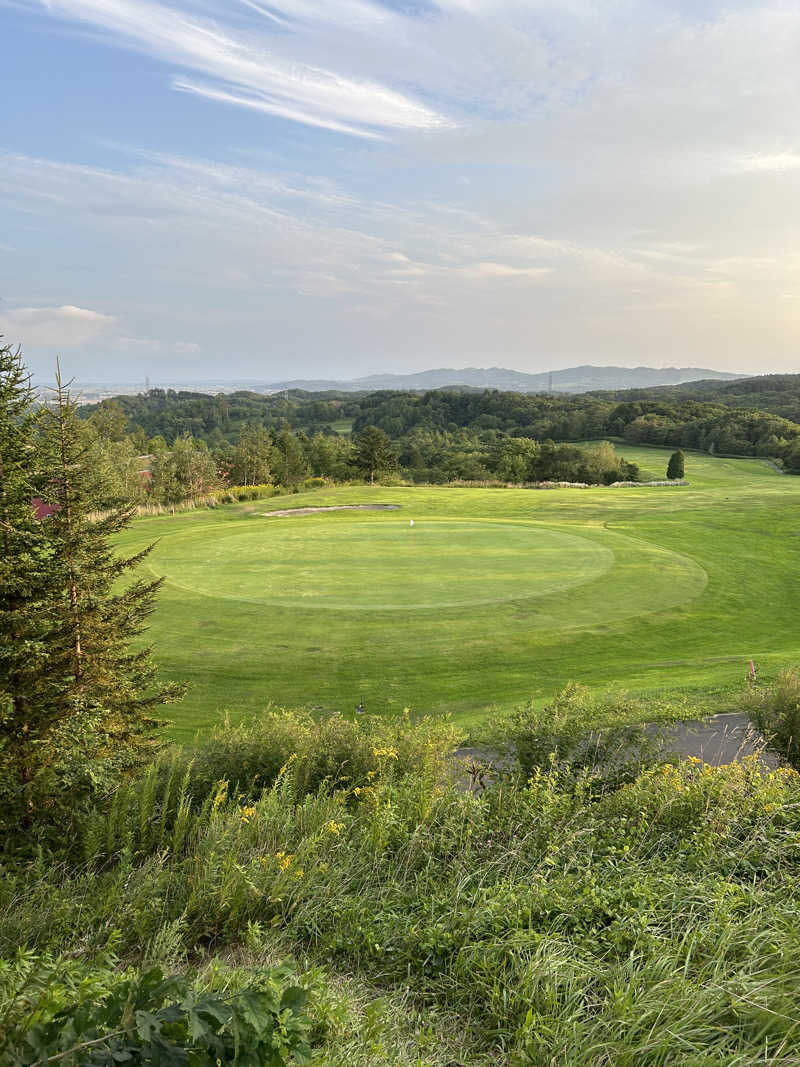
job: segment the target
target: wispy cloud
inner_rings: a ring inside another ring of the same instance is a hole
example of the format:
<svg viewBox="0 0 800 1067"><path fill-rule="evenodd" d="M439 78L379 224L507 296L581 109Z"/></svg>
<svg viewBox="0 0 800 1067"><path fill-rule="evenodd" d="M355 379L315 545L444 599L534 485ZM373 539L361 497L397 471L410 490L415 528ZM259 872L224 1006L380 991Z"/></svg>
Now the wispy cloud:
<svg viewBox="0 0 800 1067"><path fill-rule="evenodd" d="M773 152L757 153L745 156L735 161L735 168L744 171L759 173L782 173L800 170L800 152L794 151L784 151L780 152Z"/></svg>
<svg viewBox="0 0 800 1067"><path fill-rule="evenodd" d="M144 52L174 66L205 76L205 81L180 76L173 79L173 88L226 104L249 108L301 123L368 138L380 136L381 131L430 130L452 124L444 116L411 96L368 78L357 78L279 54L282 42L271 33L269 24L254 24L252 20L244 27L232 16L236 12L227 5L210 5L215 17L208 16L209 7L179 7L143 0L42 0L49 14L79 23L105 34L112 42ZM381 22L379 5L352 2L318 6L316 22L334 16L334 21L351 18L374 25ZM315 9L299 2L275 5L294 17L310 18ZM262 17L271 14L267 8L258 11Z"/></svg>

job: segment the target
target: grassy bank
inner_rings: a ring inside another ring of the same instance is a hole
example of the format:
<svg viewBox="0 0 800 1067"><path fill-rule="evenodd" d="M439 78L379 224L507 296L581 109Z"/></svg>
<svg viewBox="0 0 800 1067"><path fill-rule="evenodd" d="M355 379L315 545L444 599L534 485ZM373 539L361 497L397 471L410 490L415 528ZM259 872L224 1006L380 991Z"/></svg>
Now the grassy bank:
<svg viewBox="0 0 800 1067"><path fill-rule="evenodd" d="M95 1005L151 967L189 975L194 988L226 995L253 983L306 990L295 1020L316 1064L412 1065L567 1064L577 1067L792 1064L800 1055L797 884L800 832L800 777L791 769L768 773L754 760L717 770L696 761L645 768L625 784L611 785L551 761L476 796L459 788L447 771L454 730L444 723L330 722L323 736L295 717L277 716L243 732L230 731L189 759L181 752L115 796L111 806L84 813L75 823L72 856L7 869L0 888L0 1014L17 1041L27 1026L45 1024L78 999ZM287 1052L275 1064L308 1062Z"/></svg>

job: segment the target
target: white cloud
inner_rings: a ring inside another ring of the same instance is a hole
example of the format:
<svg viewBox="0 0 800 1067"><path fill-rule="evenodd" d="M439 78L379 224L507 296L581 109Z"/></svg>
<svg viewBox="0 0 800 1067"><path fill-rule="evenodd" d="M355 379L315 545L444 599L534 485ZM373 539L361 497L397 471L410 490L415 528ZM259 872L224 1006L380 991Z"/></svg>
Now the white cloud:
<svg viewBox="0 0 800 1067"><path fill-rule="evenodd" d="M176 89L228 104L255 109L297 122L369 138L384 130L429 130L452 125L444 116L405 93L391 89L376 79L341 74L330 68L279 54L280 43L265 27L251 21L244 27L237 25L227 4L169 6L149 0L42 0L49 14L82 23L106 34L114 42L144 52L172 65L206 76L204 83L178 76L172 83ZM337 3L329 9L336 23L352 18L370 28L381 22L379 6L366 3ZM312 12L311 5L289 3L283 6L307 18ZM320 5L316 21L325 21L325 5Z"/></svg>
<svg viewBox="0 0 800 1067"><path fill-rule="evenodd" d="M783 173L791 171L800 170L800 152L776 152L774 153L758 153L746 156L736 161L738 168L744 171L754 172Z"/></svg>
<svg viewBox="0 0 800 1067"><path fill-rule="evenodd" d="M478 281L496 279L526 278L531 279L543 278L551 273L553 268L549 267L522 267L500 262L484 261L467 266L462 269L464 277Z"/></svg>
<svg viewBox="0 0 800 1067"><path fill-rule="evenodd" d="M93 340L116 321L114 317L93 310L70 305L64 305L57 307L32 307L0 308L0 333L15 343L57 348L74 348Z"/></svg>

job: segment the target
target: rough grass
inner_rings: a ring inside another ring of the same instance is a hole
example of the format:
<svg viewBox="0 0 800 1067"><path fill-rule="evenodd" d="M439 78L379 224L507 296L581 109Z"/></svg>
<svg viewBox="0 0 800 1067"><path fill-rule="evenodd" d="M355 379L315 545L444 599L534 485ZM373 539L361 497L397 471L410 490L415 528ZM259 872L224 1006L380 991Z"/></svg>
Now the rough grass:
<svg viewBox="0 0 800 1067"><path fill-rule="evenodd" d="M526 700L545 701L570 681L646 695L678 696L688 705L724 704L726 693L739 686L752 656L766 679L782 664L800 659L800 603L790 579L800 561L800 480L780 475L762 461L721 459L688 454L686 487L564 490L344 487L292 496L292 506L390 502L402 505L398 512L342 512L269 520L253 505L140 520L124 536L125 550L160 539L150 561L154 573L167 577L150 633L166 677L189 681L192 689L183 704L172 710L175 735L186 739L230 711L235 718L259 711L270 703L349 713L361 701L370 713L399 712L405 704L425 713L452 712L460 723L474 727ZM669 451L625 447L621 454L639 463L645 476L663 476Z"/></svg>
<svg viewBox="0 0 800 1067"><path fill-rule="evenodd" d="M228 773L240 779L256 735L266 755L293 733L307 746L262 789L241 794L204 776L202 768L218 754L197 752L199 794L191 811L170 801L176 788L193 793L194 764L179 783L148 775L128 788L125 801L87 812L73 844L84 852L81 865L47 856L27 867L8 867L0 884L0 1021L42 1011L41 1002L21 1003L10 960L21 945L30 960L58 958L65 967L90 969L111 950L127 968L194 969L211 987L243 980L252 969L289 959L313 987L316 1063L448 1067L495 1063L524 1067L648 1067L798 1063L800 1056L800 931L796 898L800 832L800 776L788 768L769 773L755 760L716 769L696 761L647 768L622 787L601 788L565 767L538 768L527 782L508 779L480 796L459 791L443 772L452 740L439 724L400 721L390 738L385 722L353 724L351 740L367 761L360 783L337 771L315 788L306 767L328 758L329 739L306 735L304 722L288 717L237 735L226 756Z"/></svg>

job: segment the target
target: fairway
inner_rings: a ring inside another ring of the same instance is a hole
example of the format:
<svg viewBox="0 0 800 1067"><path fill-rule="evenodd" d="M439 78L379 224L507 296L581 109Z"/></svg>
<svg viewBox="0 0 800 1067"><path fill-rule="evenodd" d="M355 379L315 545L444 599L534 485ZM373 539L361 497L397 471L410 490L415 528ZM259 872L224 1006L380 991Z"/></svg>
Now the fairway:
<svg viewBox="0 0 800 1067"><path fill-rule="evenodd" d="M165 676L190 682L191 690L184 703L171 710L177 735L185 736L230 712L236 718L275 704L348 712L362 700L370 712L397 712L405 706L476 722L529 698L544 699L572 679L602 688L705 696L736 689L752 655L766 673L800 657L800 615L794 577L800 554L800 479L779 475L761 461L689 456L686 487L536 491L432 488L344 487L217 510L137 521L123 538L126 551L158 538L147 567L166 580L152 624L152 639ZM369 502L397 504L395 511L346 511L275 517L267 512L284 508ZM664 468L667 452L624 448L621 452L655 474Z"/></svg>

